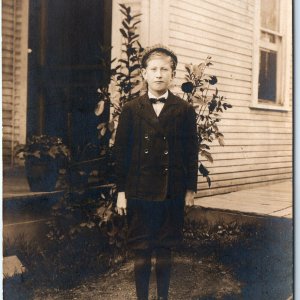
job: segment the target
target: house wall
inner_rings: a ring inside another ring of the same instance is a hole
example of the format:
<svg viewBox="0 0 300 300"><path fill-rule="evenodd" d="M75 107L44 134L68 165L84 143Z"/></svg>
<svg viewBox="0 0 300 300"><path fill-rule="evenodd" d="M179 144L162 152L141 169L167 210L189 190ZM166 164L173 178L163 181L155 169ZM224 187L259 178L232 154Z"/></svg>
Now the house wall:
<svg viewBox="0 0 300 300"><path fill-rule="evenodd" d="M24 143L26 136L26 113L27 91L27 42L28 32L28 0L3 0L2 3L2 86L2 107L3 111L2 115L3 127L3 158L4 168L13 165L13 158L14 148L17 143Z"/></svg>
<svg viewBox="0 0 300 300"><path fill-rule="evenodd" d="M233 108L225 112L219 127L225 136L225 148L215 143L211 146L211 151L215 161L211 164L202 157L198 158L209 168L212 185L209 190L206 180L199 175L198 192L197 196L205 196L233 191L292 178L292 68L290 68L290 77L288 83L290 87L288 111L263 110L250 108L253 95L254 42L257 35L255 23L255 0L242 0L236 1L222 0L213 2L205 0L198 1L190 0L170 0L156 1L141 0L134 3L135 8L139 7L142 14L142 22L140 31L142 44L146 46L159 42L169 45L177 54L179 62L175 83L174 91L180 94L180 86L184 79L184 65L189 63L198 64L204 61L208 55L212 57L213 66L206 70L208 74L213 74L217 76L219 93L226 97ZM128 4L133 1L121 1Z"/></svg>
<svg viewBox="0 0 300 300"><path fill-rule="evenodd" d="M225 147L214 144L211 148L214 160L212 164L199 157L209 169L212 181L212 187L208 190L207 183L199 176L198 196L203 196L234 191L240 189L290 178L292 174L292 88L290 84L290 111L280 111L251 109L252 85L254 25L254 0L229 1L225 0L214 2L204 0L200 1L187 0L177 1L170 1L169 32L169 46L175 50L179 57L179 64L177 74L178 83L184 79L184 64L189 63L197 64L205 59L208 55L212 56L213 65L206 71L217 76L219 93L225 96L234 107L224 113L219 127L225 136Z"/></svg>

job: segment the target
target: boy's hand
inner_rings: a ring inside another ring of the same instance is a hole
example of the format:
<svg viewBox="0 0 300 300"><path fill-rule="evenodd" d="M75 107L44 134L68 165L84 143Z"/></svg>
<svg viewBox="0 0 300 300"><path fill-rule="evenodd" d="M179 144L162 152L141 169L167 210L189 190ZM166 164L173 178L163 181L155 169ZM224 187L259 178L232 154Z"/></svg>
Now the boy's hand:
<svg viewBox="0 0 300 300"><path fill-rule="evenodd" d="M195 192L191 190L187 190L186 192L185 199L185 205L189 207L194 206L194 200Z"/></svg>
<svg viewBox="0 0 300 300"><path fill-rule="evenodd" d="M125 192L119 192L118 194L117 201L116 210L117 208L117 213L120 215L126 215L127 213L127 199L125 197Z"/></svg>

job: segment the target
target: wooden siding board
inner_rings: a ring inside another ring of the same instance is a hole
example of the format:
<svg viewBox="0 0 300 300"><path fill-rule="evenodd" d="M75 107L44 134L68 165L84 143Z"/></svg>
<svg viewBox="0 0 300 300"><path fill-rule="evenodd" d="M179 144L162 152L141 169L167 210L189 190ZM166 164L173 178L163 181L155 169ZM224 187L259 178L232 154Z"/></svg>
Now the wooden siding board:
<svg viewBox="0 0 300 300"><path fill-rule="evenodd" d="M254 183L248 183L236 185L234 186L219 188L204 189L205 184L203 181L201 188L197 191L196 198L205 197L211 196L219 194L224 194L237 191L244 189L248 189L250 188L254 189L258 187L265 186L263 185L270 184L279 183L285 181L285 179L278 179L276 180L266 180Z"/></svg>
<svg viewBox="0 0 300 300"><path fill-rule="evenodd" d="M213 27L216 31L220 30L223 34L228 35L232 34L233 35L242 35L250 39L252 38L253 28L249 29L250 28L246 28L230 23L224 23L222 19L213 18L209 15L203 15L196 13L193 11L187 10L183 8L172 7L172 10L170 16L170 20L175 22L182 23L187 24L185 23L191 24L191 27L199 27L203 22L204 26L209 26Z"/></svg>
<svg viewBox="0 0 300 300"><path fill-rule="evenodd" d="M262 115L253 113L238 113L228 110L222 117L222 118L221 122L226 119L230 120L234 123L235 120L243 120L247 123L247 120L255 122L260 121L267 121L284 123L286 122L289 124L293 123L292 122L292 116L290 115L284 116L286 115L277 115L279 116L267 114Z"/></svg>
<svg viewBox="0 0 300 300"><path fill-rule="evenodd" d="M214 20L218 20L222 19L223 25L230 24L240 27L244 27L240 25L242 25L246 28L250 30L252 29L253 19L249 16L243 16L239 14L232 12L226 10L216 6L215 1L213 4L203 1L196 1L192 0L191 2L184 0L177 0L171 2L171 7L176 7L183 11L188 11L192 13L209 17Z"/></svg>
<svg viewBox="0 0 300 300"><path fill-rule="evenodd" d="M284 173L282 174L267 175L245 178L232 179L224 180L219 180L221 181L214 180L212 183L212 188L218 188L234 186L244 184L256 183L263 182L267 182L277 180L287 180L292 178L292 174L291 173L287 173L287 174ZM203 184L199 183L198 184L198 188L203 190ZM207 190L210 188L206 188Z"/></svg>
<svg viewBox="0 0 300 300"><path fill-rule="evenodd" d="M245 152L247 151L239 152L227 152L225 153L221 152L217 153L213 153L213 157L215 161L221 159L226 159L231 160L243 158L256 158L260 157L264 158L269 157L287 157L287 156L291 157L291 153L290 150L281 151L283 150L279 151L265 151Z"/></svg>
<svg viewBox="0 0 300 300"><path fill-rule="evenodd" d="M223 5L231 5L239 9L243 9L247 10L251 12L254 12L254 1L256 0L246 0L248 1L242 0L234 0L236 1L228 0L222 0Z"/></svg>
<svg viewBox="0 0 300 300"><path fill-rule="evenodd" d="M210 38L203 36L203 35L198 37L190 35L170 29L170 39L173 38L175 43L178 39L178 41L186 50L191 49L195 51L199 51L202 46L206 46L212 49L225 50L231 53L234 58L234 54L237 54L247 56L251 58L252 48L247 47L246 43L242 46L233 44L235 43L228 44L221 41L212 37ZM242 63L244 62L239 62Z"/></svg>
<svg viewBox="0 0 300 300"><path fill-rule="evenodd" d="M216 176L219 174L235 173L262 170L272 169L276 170L282 168L289 168L291 171L292 165L292 161L288 161L290 162L273 162L272 165L266 163L246 165L230 166L219 166L214 168L212 167L208 167L211 176ZM201 175L198 176L201 177Z"/></svg>
<svg viewBox="0 0 300 300"><path fill-rule="evenodd" d="M176 30L178 27L178 31L195 35L195 36L208 35L212 37L217 40L226 40L228 44L237 43L242 45L247 44L252 45L252 40L251 36L241 34L240 32L233 33L223 28L216 28L215 21L210 27L207 23L208 19L204 19L203 21L197 20L190 20L188 26L186 23L184 18L175 15L171 15L170 28Z"/></svg>
<svg viewBox="0 0 300 300"><path fill-rule="evenodd" d="M237 145L242 146L258 146L257 148L259 148L259 146L265 145L292 145L292 141L278 141L260 140L249 140L251 139L237 140L239 139L233 140L235 139L229 140L227 138L225 144L227 148L227 145L231 146Z"/></svg>
<svg viewBox="0 0 300 300"><path fill-rule="evenodd" d="M209 47L213 46L218 49L224 49L231 52L239 54L240 53L245 56L244 60L247 60L250 55L251 58L251 50L252 46L250 41L246 41L219 34L221 33L214 33L210 32L205 29L201 28L200 30L195 29L191 30L190 26L182 25L175 23L170 22L170 36L174 36L179 38L184 39L190 40L197 44L206 45ZM234 47L235 46L238 48L234 49ZM250 46L250 51L248 50Z"/></svg>
<svg viewBox="0 0 300 300"><path fill-rule="evenodd" d="M252 20L253 10L254 12L253 6L241 6L237 7L236 5L233 5L236 0L229 3L230 2L225 2L222 0L223 1L218 1L214 2L214 6L221 9L219 10L222 11L226 11L230 13L234 13L239 16L243 16L247 18L247 20ZM211 1L209 0L201 0L201 1L210 5L211 5ZM183 0L193 4L195 2L192 0ZM228 13L225 13L225 15L228 15ZM240 19L240 17L237 18Z"/></svg>
<svg viewBox="0 0 300 300"><path fill-rule="evenodd" d="M289 156L282 156L280 157L248 157L232 159L233 160L225 159L220 159L216 160L212 163L210 163L203 158L202 159L202 160L208 168L212 167L215 168L217 167L232 166L250 165L255 164L264 164L268 163L269 164L283 162L291 162L293 157Z"/></svg>
<svg viewBox="0 0 300 300"><path fill-rule="evenodd" d="M170 45L174 49L176 49L176 52L184 66L184 64L188 64L192 63L197 65L202 62L210 55L212 56L214 66L217 67L220 71L225 70L232 72L233 74L251 75L251 68L249 68L250 61L246 65L242 66L242 65L236 62L229 57L221 56L219 52L219 54L214 54L210 51L203 52L200 46L197 50L192 50L184 46L184 42L179 42L178 40L170 38ZM184 70L183 67L180 67L181 70Z"/></svg>
<svg viewBox="0 0 300 300"><path fill-rule="evenodd" d="M222 147L218 145L212 145L210 146L211 150L211 153L227 153L238 152L242 153L247 152L270 151L290 151L291 154L292 152L292 144L288 145L272 145L268 144L266 145L243 145L245 146L239 145L227 145L223 147Z"/></svg>
<svg viewBox="0 0 300 300"><path fill-rule="evenodd" d="M220 125L219 128L221 128L223 132L230 133L237 133L241 132L246 133L263 133L267 134L269 133L288 134L292 134L293 132L292 128L290 127L276 127L278 128L270 127L266 128L265 126L254 126L256 125L250 126L244 126L244 124L240 126L224 125Z"/></svg>
<svg viewBox="0 0 300 300"><path fill-rule="evenodd" d="M214 67L215 62L213 60L213 66L210 66L210 68L206 70L206 74L210 75L214 75L218 77L218 80L223 82L230 81L230 83L234 82L238 84L252 84L250 75L240 74L236 74L225 68L221 68L223 67L219 64L216 64L216 67ZM191 62L184 64L179 64L176 73L177 78L182 78L183 80L186 74L185 66L186 64L190 64ZM205 60L199 60L195 64L199 64Z"/></svg>
<svg viewBox="0 0 300 300"><path fill-rule="evenodd" d="M210 175L211 180L215 182L218 182L228 180L232 180L243 179L245 180L250 178L254 178L259 176L263 176L284 175L291 175L291 168L280 168L276 169L256 170L249 171L237 172L229 172L216 174L212 173Z"/></svg>

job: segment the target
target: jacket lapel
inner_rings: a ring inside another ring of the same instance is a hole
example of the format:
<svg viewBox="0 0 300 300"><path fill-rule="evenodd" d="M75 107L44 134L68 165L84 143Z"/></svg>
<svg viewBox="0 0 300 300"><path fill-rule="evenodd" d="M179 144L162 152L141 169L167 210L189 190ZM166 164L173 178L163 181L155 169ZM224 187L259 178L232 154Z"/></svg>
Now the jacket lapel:
<svg viewBox="0 0 300 300"><path fill-rule="evenodd" d="M172 108L176 107L177 102L175 97L169 90L169 95L165 104L159 116L160 117L157 117L151 103L150 102L148 96L148 94L142 95L139 102L139 106L137 110L137 114L143 119L151 126L154 128L163 135L165 135L165 126L161 126L163 125L161 124L165 122L160 122L160 120L162 120L166 118L169 113L173 110Z"/></svg>

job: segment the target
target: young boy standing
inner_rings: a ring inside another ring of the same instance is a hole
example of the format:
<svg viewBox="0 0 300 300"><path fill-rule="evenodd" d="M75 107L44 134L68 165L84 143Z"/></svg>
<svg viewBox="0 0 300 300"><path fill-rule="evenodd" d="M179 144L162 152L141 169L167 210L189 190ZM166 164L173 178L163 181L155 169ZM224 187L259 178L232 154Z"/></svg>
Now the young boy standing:
<svg viewBox="0 0 300 300"><path fill-rule="evenodd" d="M177 58L173 51L163 45L156 45L145 50L141 59L142 75L148 86L148 93L125 104L121 113L115 141L118 197L117 202L118 213L127 215L128 225L128 246L135 251L134 269L137 295L138 300L148 299L149 281L151 270L151 257L154 252L156 256L156 274L158 299L167 299L170 279L171 263L171 249L181 242L184 214L184 205L190 206L194 205L194 195L197 189L198 151L198 146L195 111L192 106L169 91L170 85L174 77L177 63Z"/></svg>

